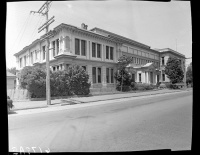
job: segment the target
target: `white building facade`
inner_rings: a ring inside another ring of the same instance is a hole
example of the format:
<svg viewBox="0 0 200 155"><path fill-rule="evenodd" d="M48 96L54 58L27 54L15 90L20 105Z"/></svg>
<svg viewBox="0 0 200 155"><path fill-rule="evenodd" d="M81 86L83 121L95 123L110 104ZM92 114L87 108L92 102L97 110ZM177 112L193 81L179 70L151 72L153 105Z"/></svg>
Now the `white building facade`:
<svg viewBox="0 0 200 155"><path fill-rule="evenodd" d="M66 24L60 24L51 31L50 30L51 37L49 38L50 44L49 52L50 60L50 67L52 71L67 69L69 65L73 65L76 64L81 66L88 72L89 76L89 82L91 82L91 89L107 88L111 88L115 89L116 85L116 82L114 78L114 73L117 69L117 59L123 55L133 57L133 63L127 68L132 68L129 71L132 77L136 82L145 83L149 83L156 84L157 82L162 80L161 76L161 72L159 71L160 65L160 51L154 50L148 46L130 39L118 35L99 28L94 28L90 30L87 30L87 25L83 24L82 23L81 28ZM45 39L42 39L46 36L44 35L39 39L38 39L15 54L17 62L17 69L20 70L27 66L39 66L41 67L46 65L46 51L47 43Z"/></svg>

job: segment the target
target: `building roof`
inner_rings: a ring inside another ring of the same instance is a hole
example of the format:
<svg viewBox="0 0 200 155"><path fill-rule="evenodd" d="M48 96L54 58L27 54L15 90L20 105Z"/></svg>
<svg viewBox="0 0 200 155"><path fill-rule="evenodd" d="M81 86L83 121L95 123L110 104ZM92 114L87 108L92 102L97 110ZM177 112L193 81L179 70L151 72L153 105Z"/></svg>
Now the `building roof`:
<svg viewBox="0 0 200 155"><path fill-rule="evenodd" d="M122 40L136 45L138 46L142 46L144 48L148 48L148 49L151 47L144 44L140 43L136 41L122 36L108 31L106 30L104 30L96 27L90 30L91 31L100 30L101 31L108 34L108 37L113 37L117 39L120 39L122 42Z"/></svg>
<svg viewBox="0 0 200 155"><path fill-rule="evenodd" d="M7 71L7 77L15 77L17 76Z"/></svg>
<svg viewBox="0 0 200 155"><path fill-rule="evenodd" d="M91 35L98 37L101 37L102 39L106 39L110 41L116 42L117 43L118 41L105 35L95 33L95 32L81 28L74 26L69 24L61 23L52 30L51 31L50 30L48 34L52 35L53 35L58 31L63 28L67 28L72 30L81 32ZM33 46L37 43L43 40L47 35L47 34L42 35L39 39L34 40L31 44L25 47L20 51L14 54L14 56L17 56L24 52L24 51L28 49L32 46Z"/></svg>
<svg viewBox="0 0 200 155"><path fill-rule="evenodd" d="M161 49L153 49L158 51L162 54L163 53L171 53L182 57L185 58L185 55L182 54L176 51L169 48L165 48Z"/></svg>

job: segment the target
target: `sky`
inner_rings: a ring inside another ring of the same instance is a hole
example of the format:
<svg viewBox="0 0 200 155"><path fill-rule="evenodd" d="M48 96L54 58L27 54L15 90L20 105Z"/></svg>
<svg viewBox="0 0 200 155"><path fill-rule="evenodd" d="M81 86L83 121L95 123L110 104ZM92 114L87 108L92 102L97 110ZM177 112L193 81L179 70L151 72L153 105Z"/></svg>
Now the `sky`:
<svg viewBox="0 0 200 155"><path fill-rule="evenodd" d="M96 27L118 34L144 44L149 46L153 49L170 48L186 56L186 58L192 57L192 36L191 13L190 1L183 2L183 1L162 2L132 1L53 1L50 6L49 17L55 16L55 21L50 25L49 30L51 30L60 24L64 23L80 27L83 22L87 25L89 30ZM46 17L36 13L30 13L30 11L38 11L45 1L22 1L18 2L7 2L6 32L6 67L10 68L12 67L16 67L16 59L14 55L28 45L45 33L45 30L39 33L38 32L38 28L46 21ZM186 65L190 63L193 59L187 59Z"/></svg>

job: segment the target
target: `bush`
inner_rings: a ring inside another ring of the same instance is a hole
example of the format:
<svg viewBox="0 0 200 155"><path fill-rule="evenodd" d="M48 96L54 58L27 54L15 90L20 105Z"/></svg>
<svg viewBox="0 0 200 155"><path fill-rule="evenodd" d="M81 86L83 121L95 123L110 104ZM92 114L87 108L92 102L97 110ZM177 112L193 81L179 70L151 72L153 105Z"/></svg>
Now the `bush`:
<svg viewBox="0 0 200 155"><path fill-rule="evenodd" d="M162 89L162 88L166 88L166 84L162 83L161 83L159 87Z"/></svg>
<svg viewBox="0 0 200 155"><path fill-rule="evenodd" d="M79 95L88 95L90 92L90 83L88 83L89 76L82 67L76 65L74 66L70 66L68 71L53 71L55 72L50 71L50 82L51 96L55 97L56 96L65 96L74 94ZM31 98L41 98L46 97L46 72L44 68L38 68L32 67L28 66L30 67L25 67L21 72L20 79L20 83L22 88L26 88L29 92L31 96Z"/></svg>
<svg viewBox="0 0 200 155"><path fill-rule="evenodd" d="M74 66L70 66L68 70L68 72L70 79L70 88L73 93L77 95L88 95L90 93L90 89L89 89L91 85L89 82L88 84L89 76L86 72L81 66L75 65Z"/></svg>

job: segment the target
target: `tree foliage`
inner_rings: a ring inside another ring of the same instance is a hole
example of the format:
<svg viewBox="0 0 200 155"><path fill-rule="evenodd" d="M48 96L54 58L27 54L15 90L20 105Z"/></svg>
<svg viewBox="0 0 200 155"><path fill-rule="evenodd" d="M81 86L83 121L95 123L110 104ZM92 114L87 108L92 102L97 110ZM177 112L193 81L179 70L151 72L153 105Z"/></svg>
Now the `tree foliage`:
<svg viewBox="0 0 200 155"><path fill-rule="evenodd" d="M118 91L121 90L122 87L122 91L128 91L130 90L130 86L132 81L131 80L131 76L128 72L127 70L126 72L126 66L132 62L132 57L129 57L124 55L122 56L118 59L118 62L117 67L118 71L115 72L114 77L115 78L117 82L117 86L116 88Z"/></svg>
<svg viewBox="0 0 200 155"><path fill-rule="evenodd" d="M72 91L73 89L73 93L77 95L88 95L90 93L90 89L89 89L91 85L89 82L88 84L89 76L86 72L82 67L78 65L73 65L75 66L70 66L68 70L68 74L70 78L70 87Z"/></svg>
<svg viewBox="0 0 200 155"><path fill-rule="evenodd" d="M192 83L193 81L192 67L192 62L191 62L187 69L186 76L186 82L188 83Z"/></svg>
<svg viewBox="0 0 200 155"><path fill-rule="evenodd" d="M13 68L7 68L7 72L8 71L13 74L16 75L16 73L19 71L15 69L17 68L15 67L11 67Z"/></svg>
<svg viewBox="0 0 200 155"><path fill-rule="evenodd" d="M165 73L170 80L170 81L172 84L176 83L183 82L184 75L183 71L181 67L181 63L179 59L174 57L169 57L169 58L165 67Z"/></svg>
<svg viewBox="0 0 200 155"><path fill-rule="evenodd" d="M74 94L79 95L86 95L90 93L90 83L88 83L89 77L89 76L81 66L76 65L74 66L70 66L68 70L69 71L64 70L58 71L50 71L50 82L51 96L65 96ZM46 97L46 71L44 68L40 68L30 67L31 66L23 68L20 75L20 82L21 88L26 89L30 92L31 97L34 98Z"/></svg>

